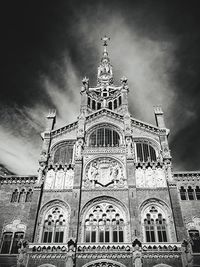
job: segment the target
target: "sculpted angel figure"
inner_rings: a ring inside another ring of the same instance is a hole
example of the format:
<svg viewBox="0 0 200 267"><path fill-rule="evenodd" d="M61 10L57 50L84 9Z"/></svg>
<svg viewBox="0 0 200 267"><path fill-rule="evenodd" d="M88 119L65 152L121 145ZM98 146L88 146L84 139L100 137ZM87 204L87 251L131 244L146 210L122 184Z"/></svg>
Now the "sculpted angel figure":
<svg viewBox="0 0 200 267"><path fill-rule="evenodd" d="M88 172L88 176L89 180L97 180L97 177L99 173L99 167L97 163L98 162L94 162L92 163L91 164Z"/></svg>
<svg viewBox="0 0 200 267"><path fill-rule="evenodd" d="M110 168L110 175L113 180L115 180L121 177L118 176L120 175L120 171L121 171L119 166L117 162L112 162L112 164Z"/></svg>

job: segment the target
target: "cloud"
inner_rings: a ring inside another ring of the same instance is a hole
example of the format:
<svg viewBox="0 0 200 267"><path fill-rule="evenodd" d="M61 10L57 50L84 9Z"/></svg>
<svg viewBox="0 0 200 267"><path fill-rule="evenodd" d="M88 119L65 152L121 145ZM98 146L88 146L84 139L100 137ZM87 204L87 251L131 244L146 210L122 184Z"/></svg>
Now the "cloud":
<svg viewBox="0 0 200 267"><path fill-rule="evenodd" d="M11 108L4 106L1 110L0 143L0 162L13 172L21 175L36 174L38 167L38 160L42 145L42 141L39 134L45 129L45 118L48 113L48 108L45 104L43 105L38 103L30 107L22 107L16 106ZM49 77L41 77L41 85L44 93L47 93L54 107L57 111L57 122L56 127L62 126L75 120L78 115L80 102L79 95L80 80L77 76L76 72L70 61L70 57L65 57L64 63L59 69L59 73L57 73L63 83L62 87L57 83L52 81Z"/></svg>
<svg viewBox="0 0 200 267"><path fill-rule="evenodd" d="M81 79L78 75L77 72L72 64L71 60L69 56L65 55L65 60L64 58L63 66L60 66L58 75L62 81L62 86L55 82L49 77L43 77L42 79L45 90L49 96L51 100L57 111L57 120L56 127L62 126L68 123L70 123L76 120L79 113L80 107L80 91Z"/></svg>

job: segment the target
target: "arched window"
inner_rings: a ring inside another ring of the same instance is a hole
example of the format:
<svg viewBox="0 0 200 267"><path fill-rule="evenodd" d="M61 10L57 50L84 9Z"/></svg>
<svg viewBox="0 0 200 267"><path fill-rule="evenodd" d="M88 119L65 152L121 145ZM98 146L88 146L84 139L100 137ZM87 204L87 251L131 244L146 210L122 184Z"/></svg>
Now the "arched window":
<svg viewBox="0 0 200 267"><path fill-rule="evenodd" d="M164 219L164 214L162 210L158 207L154 206L151 206L145 210L145 214L143 214L144 222L143 220L144 226L145 238L145 242L168 242L167 233L167 225L165 217Z"/></svg>
<svg viewBox="0 0 200 267"><path fill-rule="evenodd" d="M16 233L10 232L6 232L4 233L3 234L3 238L1 250L1 254L18 254L18 242L24 237L24 233L22 232L14 232Z"/></svg>
<svg viewBox="0 0 200 267"><path fill-rule="evenodd" d="M87 106L90 107L91 103L91 98L89 96L87 99Z"/></svg>
<svg viewBox="0 0 200 267"><path fill-rule="evenodd" d="M99 102L97 102L97 110L101 109L101 103Z"/></svg>
<svg viewBox="0 0 200 267"><path fill-rule="evenodd" d="M116 243L125 241L125 225L124 216L120 210L119 209L119 208L114 205L106 203L102 203L94 206L89 211L85 219L84 224L84 242L91 243L99 242L100 243L116 242Z"/></svg>
<svg viewBox="0 0 200 267"><path fill-rule="evenodd" d="M45 218L43 225L42 242L45 243L63 243L66 230L66 219L64 215L63 209L59 207L54 207L56 208L51 208L46 215Z"/></svg>
<svg viewBox="0 0 200 267"><path fill-rule="evenodd" d="M96 110L96 104L95 100L92 100L92 109L95 110Z"/></svg>
<svg viewBox="0 0 200 267"><path fill-rule="evenodd" d="M58 163L61 164L71 164L73 159L73 154L74 142L64 142L64 143L59 145L55 150L53 160L54 164Z"/></svg>
<svg viewBox="0 0 200 267"><path fill-rule="evenodd" d="M11 202L18 202L18 196L19 194L18 189L15 189L13 193L12 192Z"/></svg>
<svg viewBox="0 0 200 267"><path fill-rule="evenodd" d="M98 146L96 147L105 146L118 146L119 144L120 139L119 135L115 130L105 127L100 127L102 128L98 128L91 133L89 140L89 146Z"/></svg>
<svg viewBox="0 0 200 267"><path fill-rule="evenodd" d="M15 220L10 224L6 225L3 230L2 240L0 248L0 253L3 254L18 254L18 241L19 243L20 239L23 239L25 234L26 226L19 221L21 220Z"/></svg>
<svg viewBox="0 0 200 267"><path fill-rule="evenodd" d="M118 108L117 107L117 99L115 99L114 102L114 109Z"/></svg>
<svg viewBox="0 0 200 267"><path fill-rule="evenodd" d="M157 159L155 149L148 143L150 142L136 142L136 149L137 157L137 161L145 162L150 161L156 161Z"/></svg>
<svg viewBox="0 0 200 267"><path fill-rule="evenodd" d="M186 190L185 189L182 185L180 189L180 194L181 200L186 200L187 198Z"/></svg>
<svg viewBox="0 0 200 267"><path fill-rule="evenodd" d="M32 189L29 189L29 190L26 195L26 199L25 202L31 202L32 200L32 196L33 192Z"/></svg>
<svg viewBox="0 0 200 267"><path fill-rule="evenodd" d="M18 203L19 202L25 202L26 194L25 189L22 189L19 195Z"/></svg>
<svg viewBox="0 0 200 267"><path fill-rule="evenodd" d="M192 186L188 186L187 193L188 191L188 199L190 200L194 200L194 192L193 188L190 187Z"/></svg>
<svg viewBox="0 0 200 267"><path fill-rule="evenodd" d="M108 104L108 108L112 110L112 102L109 102Z"/></svg>
<svg viewBox="0 0 200 267"><path fill-rule="evenodd" d="M158 242L167 242L166 224L166 220L162 217L162 214L158 214L158 218L156 220L157 234L158 238Z"/></svg>
<svg viewBox="0 0 200 267"><path fill-rule="evenodd" d="M118 101L119 99L119 107L121 105L122 101L121 97L120 95Z"/></svg>
<svg viewBox="0 0 200 267"><path fill-rule="evenodd" d="M196 199L199 200L200 200L200 190L199 186L196 186L195 192L196 194Z"/></svg>

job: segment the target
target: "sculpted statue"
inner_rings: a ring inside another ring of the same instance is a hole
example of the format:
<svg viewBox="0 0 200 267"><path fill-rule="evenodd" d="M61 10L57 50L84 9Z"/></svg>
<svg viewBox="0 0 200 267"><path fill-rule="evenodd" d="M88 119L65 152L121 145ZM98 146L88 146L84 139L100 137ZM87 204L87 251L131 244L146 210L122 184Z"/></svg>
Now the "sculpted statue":
<svg viewBox="0 0 200 267"><path fill-rule="evenodd" d="M55 188L58 189L62 189L63 188L64 180L64 174L65 174L63 169L61 169L57 171L55 181Z"/></svg>
<svg viewBox="0 0 200 267"><path fill-rule="evenodd" d="M120 178L119 175L120 177L120 172L121 172L120 168L117 162L112 162L111 166L110 167L110 173L111 179L116 180Z"/></svg>
<svg viewBox="0 0 200 267"><path fill-rule="evenodd" d="M51 170L48 170L46 177L45 184L45 189L52 189L54 188L55 178L55 171L53 169L49 169Z"/></svg>
<svg viewBox="0 0 200 267"><path fill-rule="evenodd" d="M99 167L97 163L98 162L94 162L92 163L91 164L88 172L88 176L89 180L95 181L96 179L97 181L97 177L99 173Z"/></svg>
<svg viewBox="0 0 200 267"><path fill-rule="evenodd" d="M17 245L19 246L18 252L19 254L17 258L17 267L24 267L26 266L27 258L27 254L28 242L26 240L22 239L21 238Z"/></svg>
<svg viewBox="0 0 200 267"><path fill-rule="evenodd" d="M77 158L81 158L83 144L83 140L82 139L78 139L76 143L76 154Z"/></svg>
<svg viewBox="0 0 200 267"><path fill-rule="evenodd" d="M130 137L127 137L126 139L127 153L130 157L132 153L131 148L132 150L132 141Z"/></svg>
<svg viewBox="0 0 200 267"><path fill-rule="evenodd" d="M142 250L141 243L138 239L135 239L134 243L133 241L133 266L136 267L142 267Z"/></svg>
<svg viewBox="0 0 200 267"><path fill-rule="evenodd" d="M73 187L74 175L74 170L72 169L70 169L66 171L65 180L65 184L64 188L69 189Z"/></svg>
<svg viewBox="0 0 200 267"><path fill-rule="evenodd" d="M103 58L101 63L98 69L98 77L102 76L100 75L109 74L111 77L112 75L112 67L111 67L108 59L107 58Z"/></svg>

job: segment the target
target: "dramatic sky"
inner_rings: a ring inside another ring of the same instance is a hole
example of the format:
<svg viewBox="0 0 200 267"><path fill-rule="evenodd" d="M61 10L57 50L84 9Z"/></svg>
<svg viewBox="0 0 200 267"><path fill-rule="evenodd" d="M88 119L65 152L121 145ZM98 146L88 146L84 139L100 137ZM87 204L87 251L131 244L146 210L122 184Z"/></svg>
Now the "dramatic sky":
<svg viewBox="0 0 200 267"><path fill-rule="evenodd" d="M79 110L81 80L85 75L89 77L91 85L96 83L97 66L101 56L102 48L100 38L106 34L111 38L108 49L114 71L115 84L119 84L119 79L124 75L128 78L130 90L129 105L133 117L154 124L153 106L161 104L165 114L166 126L171 129L169 140L174 164L174 170L200 170L200 164L200 87L200 33L199 29L200 21L198 1L138 0L124 1L72 1L62 0L54 1L48 0L32 1L5 1L1 6L1 43L2 47L0 51L1 65L0 116L0 163L4 165L10 170L18 174L33 174L37 172L41 143L40 133L45 129L45 116L50 108L57 108L57 127L75 121Z"/></svg>

